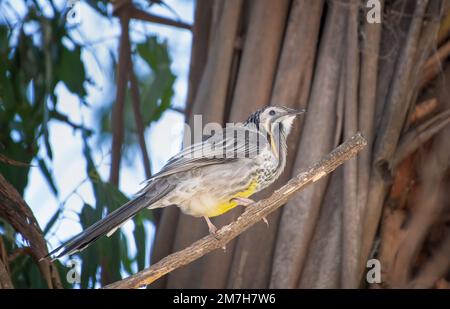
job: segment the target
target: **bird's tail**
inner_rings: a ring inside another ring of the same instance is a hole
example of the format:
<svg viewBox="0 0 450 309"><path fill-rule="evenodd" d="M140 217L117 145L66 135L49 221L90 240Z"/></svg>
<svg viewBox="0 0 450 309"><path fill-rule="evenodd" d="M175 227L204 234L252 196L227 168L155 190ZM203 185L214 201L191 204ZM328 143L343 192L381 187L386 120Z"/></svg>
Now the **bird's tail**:
<svg viewBox="0 0 450 309"><path fill-rule="evenodd" d="M157 201L168 192L170 188L166 186L165 186L153 194L142 194L122 206L88 228L80 233L64 244L53 250L46 256L43 259L50 257L54 260L64 256L73 254L86 248L102 236L106 235L109 236L115 232L119 227L141 210L148 207L153 208L157 207Z"/></svg>

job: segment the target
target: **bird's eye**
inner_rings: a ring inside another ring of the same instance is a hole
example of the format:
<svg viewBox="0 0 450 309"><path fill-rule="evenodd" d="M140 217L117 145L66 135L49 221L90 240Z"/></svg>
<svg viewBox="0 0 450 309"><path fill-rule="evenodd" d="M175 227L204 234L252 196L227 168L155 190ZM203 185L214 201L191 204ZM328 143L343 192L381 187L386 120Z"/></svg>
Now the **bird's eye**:
<svg viewBox="0 0 450 309"><path fill-rule="evenodd" d="M270 110L269 112L269 116L270 115L272 116L276 114L275 110Z"/></svg>

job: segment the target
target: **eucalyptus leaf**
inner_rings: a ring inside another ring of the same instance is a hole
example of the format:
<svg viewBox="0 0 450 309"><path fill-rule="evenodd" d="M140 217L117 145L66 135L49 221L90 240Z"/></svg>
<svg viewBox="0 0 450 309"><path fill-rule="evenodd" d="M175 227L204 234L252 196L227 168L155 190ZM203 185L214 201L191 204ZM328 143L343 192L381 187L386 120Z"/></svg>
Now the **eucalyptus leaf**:
<svg viewBox="0 0 450 309"><path fill-rule="evenodd" d="M62 81L70 91L80 97L84 97L86 94L86 90L84 84L86 79L86 75L85 71L84 64L81 59L81 50L80 46L76 46L73 50L69 50L67 47L63 46L62 47L59 66L56 67L56 78Z"/></svg>

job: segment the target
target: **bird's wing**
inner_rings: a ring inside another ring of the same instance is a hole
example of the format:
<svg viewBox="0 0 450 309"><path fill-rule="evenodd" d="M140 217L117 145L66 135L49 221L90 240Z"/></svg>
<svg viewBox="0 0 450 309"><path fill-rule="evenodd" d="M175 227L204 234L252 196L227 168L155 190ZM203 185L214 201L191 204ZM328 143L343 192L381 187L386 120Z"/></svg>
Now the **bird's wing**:
<svg viewBox="0 0 450 309"><path fill-rule="evenodd" d="M251 126L235 126L233 127L228 127L218 132L201 142L197 143L185 148L179 153L170 159L160 172L156 173L149 181L177 173L187 171L196 168L233 161L239 158L252 158L257 155L260 151L267 143L267 138L255 128Z"/></svg>

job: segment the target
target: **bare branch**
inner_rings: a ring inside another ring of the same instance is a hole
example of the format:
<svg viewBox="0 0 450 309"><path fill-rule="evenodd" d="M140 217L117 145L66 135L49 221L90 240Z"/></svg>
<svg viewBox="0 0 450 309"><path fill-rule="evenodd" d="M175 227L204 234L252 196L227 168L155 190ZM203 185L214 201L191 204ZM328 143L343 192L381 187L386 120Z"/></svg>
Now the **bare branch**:
<svg viewBox="0 0 450 309"><path fill-rule="evenodd" d="M268 198L260 201L251 206L246 208L245 212L235 221L223 227L217 231L216 237L209 235L197 241L190 246L182 250L172 254L164 258L152 266L127 278L104 287L106 288L137 288L150 284L159 278L180 267L188 264L216 249L221 248L233 239L274 211L282 206L298 192L308 184L315 182L333 171L343 163L353 157L366 146L366 141L359 132L313 165L298 174L285 185L274 193Z"/></svg>
<svg viewBox="0 0 450 309"><path fill-rule="evenodd" d="M427 100L426 100L416 104L413 111L410 115L408 119L408 125L410 125L418 122L422 119L425 118L433 112L435 111L439 104L436 98L432 98Z"/></svg>
<svg viewBox="0 0 450 309"><path fill-rule="evenodd" d="M124 128L123 119L124 108L127 79L127 69L130 64L129 62L130 56L129 19L129 6L124 6L119 12L120 16L121 30L121 36L119 48L119 59L117 71L117 90L116 101L113 108L112 121L112 153L110 173L110 182L118 186L121 155L121 149L123 141Z"/></svg>
<svg viewBox="0 0 450 309"><path fill-rule="evenodd" d="M130 83L130 87L134 116L136 123L136 128L138 136L139 144L141 149L143 162L145 173L147 179L151 177L151 169L149 155L147 151L145 140L145 129L144 124L142 118L140 106L141 106L139 91L137 80L133 68L131 64L131 57L129 60L130 65L128 66L128 70ZM127 54L131 56L130 52Z"/></svg>
<svg viewBox="0 0 450 309"><path fill-rule="evenodd" d="M130 18L137 19L150 22L176 27L184 29L191 30L192 26L189 24L179 21L172 20L167 18L154 15L139 9L135 7L130 8L131 14Z"/></svg>
<svg viewBox="0 0 450 309"><path fill-rule="evenodd" d="M446 109L448 110L443 111L424 123L406 133L401 139L398 147L392 159L391 164L393 167L397 166L400 162L410 155L415 151L422 145L432 138L436 134L448 125L450 124L450 109Z"/></svg>
<svg viewBox="0 0 450 309"><path fill-rule="evenodd" d="M449 41L439 48L436 53L435 53L429 58L425 64L423 71L424 72L420 82L420 88L424 87L439 74L442 70L444 61L450 56L450 41Z"/></svg>
<svg viewBox="0 0 450 309"><path fill-rule="evenodd" d="M21 162L11 159L6 156L2 154L0 154L0 162L15 166L22 167L29 167L33 166L33 165L26 163Z"/></svg>
<svg viewBox="0 0 450 309"><path fill-rule="evenodd" d="M169 110L179 113L183 115L186 115L186 110L182 108L173 106L172 106L168 108Z"/></svg>

